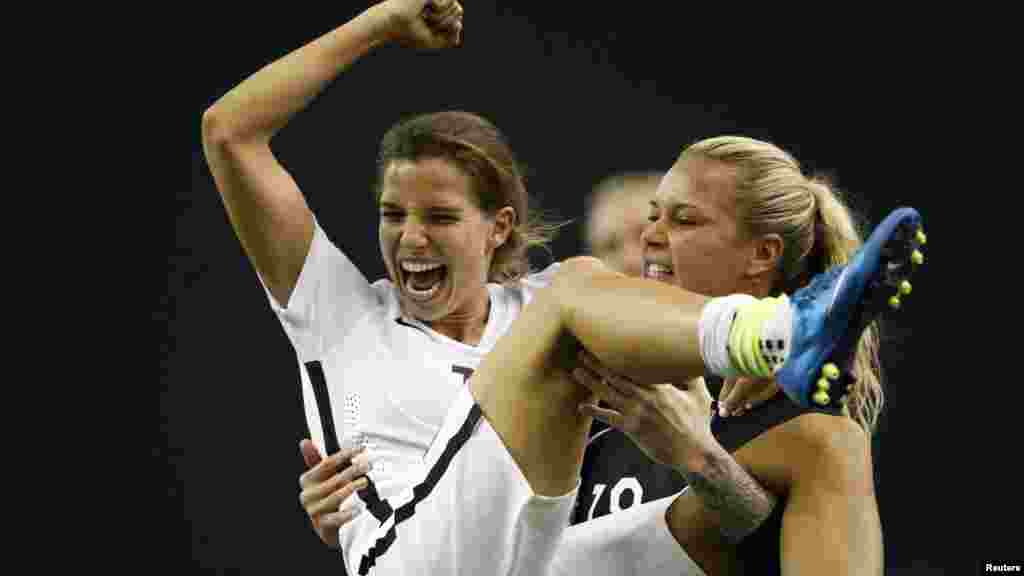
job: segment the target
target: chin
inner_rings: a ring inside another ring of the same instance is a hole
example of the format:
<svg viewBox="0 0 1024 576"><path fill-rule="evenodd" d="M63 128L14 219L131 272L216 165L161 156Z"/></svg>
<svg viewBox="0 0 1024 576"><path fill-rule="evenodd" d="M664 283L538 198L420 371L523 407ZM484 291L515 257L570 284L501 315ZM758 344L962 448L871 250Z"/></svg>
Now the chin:
<svg viewBox="0 0 1024 576"><path fill-rule="evenodd" d="M446 314L446 310L438 306L427 306L408 300L404 300L402 304L403 309L406 313L423 322L434 322L443 318Z"/></svg>

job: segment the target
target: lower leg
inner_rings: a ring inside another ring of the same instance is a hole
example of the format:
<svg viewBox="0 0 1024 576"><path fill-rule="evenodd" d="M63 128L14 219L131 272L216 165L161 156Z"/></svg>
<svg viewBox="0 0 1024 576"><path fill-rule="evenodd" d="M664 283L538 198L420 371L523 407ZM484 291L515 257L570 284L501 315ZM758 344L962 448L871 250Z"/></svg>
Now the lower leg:
<svg viewBox="0 0 1024 576"><path fill-rule="evenodd" d="M705 374L705 364L701 355L698 327L704 307L711 299L667 284L626 276L610 270L599 263L588 259L574 259L569 261L575 268L558 278L553 288L562 304L563 321L567 331L610 370L630 378L639 384L657 384L669 382L684 382Z"/></svg>
<svg viewBox="0 0 1024 576"><path fill-rule="evenodd" d="M744 294L712 298L654 281L629 277L609 270L594 259L575 258L552 287L562 307L563 322L567 331L608 368L640 384L683 383L709 372L725 377L739 376L770 377L786 361L788 350L781 343L789 339L792 329L791 309L787 298L757 298Z"/></svg>

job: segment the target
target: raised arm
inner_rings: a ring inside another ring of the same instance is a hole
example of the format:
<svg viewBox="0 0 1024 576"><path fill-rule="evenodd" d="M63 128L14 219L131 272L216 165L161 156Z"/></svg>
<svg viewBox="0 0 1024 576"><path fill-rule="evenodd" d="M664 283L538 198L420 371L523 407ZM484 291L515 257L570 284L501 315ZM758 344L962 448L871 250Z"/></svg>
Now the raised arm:
<svg viewBox="0 0 1024 576"><path fill-rule="evenodd" d="M455 1L391 0L373 6L352 20L264 67L227 93L204 112L202 123L204 152L233 227L246 253L274 298L283 305L287 304L311 244L314 228L313 215L295 181L274 157L269 145L271 138L356 60L380 44L391 41L402 41L421 48L439 48L457 43L461 28L453 29L451 14L462 9Z"/></svg>

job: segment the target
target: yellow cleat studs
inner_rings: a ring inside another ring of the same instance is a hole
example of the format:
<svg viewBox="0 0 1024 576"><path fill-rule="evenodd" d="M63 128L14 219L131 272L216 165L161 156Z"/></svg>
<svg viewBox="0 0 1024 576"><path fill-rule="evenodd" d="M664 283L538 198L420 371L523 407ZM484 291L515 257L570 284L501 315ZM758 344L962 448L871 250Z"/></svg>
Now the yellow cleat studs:
<svg viewBox="0 0 1024 576"><path fill-rule="evenodd" d="M823 375L830 380L835 380L839 378L840 372L837 366L833 363L827 363L823 366L822 371Z"/></svg>
<svg viewBox="0 0 1024 576"><path fill-rule="evenodd" d="M912 292L912 287L910 281L904 280L900 283L899 290L902 295L908 295Z"/></svg>
<svg viewBox="0 0 1024 576"><path fill-rule="evenodd" d="M898 309L901 303L898 295L894 295L888 299L888 303L890 307L894 309Z"/></svg>
<svg viewBox="0 0 1024 576"><path fill-rule="evenodd" d="M811 398L818 404L824 406L829 403L829 395L824 391L820 390L814 394Z"/></svg>
<svg viewBox="0 0 1024 576"><path fill-rule="evenodd" d="M919 265L923 264L924 260L923 254L919 250L914 250L911 256L912 263Z"/></svg>
<svg viewBox="0 0 1024 576"><path fill-rule="evenodd" d="M916 233L916 239L919 244L924 245L926 244L927 238L923 230L919 228Z"/></svg>
<svg viewBox="0 0 1024 576"><path fill-rule="evenodd" d="M817 387L819 390L827 392L830 388L830 384L826 378L822 378L817 381Z"/></svg>

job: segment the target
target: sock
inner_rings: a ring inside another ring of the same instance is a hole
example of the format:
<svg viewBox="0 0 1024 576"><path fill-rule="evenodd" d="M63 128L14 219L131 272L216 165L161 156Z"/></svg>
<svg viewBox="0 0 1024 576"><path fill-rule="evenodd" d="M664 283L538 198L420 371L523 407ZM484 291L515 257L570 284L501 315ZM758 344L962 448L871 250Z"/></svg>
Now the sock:
<svg viewBox="0 0 1024 576"><path fill-rule="evenodd" d="M740 307L756 302L756 298L743 294L735 294L729 296L711 299L703 308L698 325L698 334L701 352L705 365L709 371L723 378L733 378L741 374L733 365L729 352L729 338L733 319Z"/></svg>
<svg viewBox="0 0 1024 576"><path fill-rule="evenodd" d="M698 326L701 353L708 370L724 378L743 376L762 378L772 377L788 358L792 333L792 308L786 296L758 299L748 295L737 294L710 300L702 311Z"/></svg>

